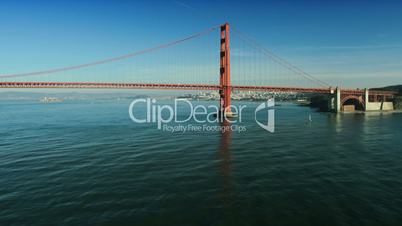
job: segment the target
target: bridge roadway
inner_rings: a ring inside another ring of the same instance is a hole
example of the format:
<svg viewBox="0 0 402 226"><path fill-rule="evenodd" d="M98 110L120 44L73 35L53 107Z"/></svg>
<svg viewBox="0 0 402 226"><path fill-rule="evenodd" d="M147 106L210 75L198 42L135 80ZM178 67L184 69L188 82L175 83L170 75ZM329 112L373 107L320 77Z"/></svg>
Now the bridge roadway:
<svg viewBox="0 0 402 226"><path fill-rule="evenodd" d="M159 89L182 90L218 90L222 87L220 85L198 84L171 84L137 83L110 83L76 82L0 82L0 88L24 88L28 89L33 88L39 88L78 89ZM232 90L249 91L278 92L288 93L292 92L301 93L310 93L333 94L335 88L312 88L290 87L255 86L249 86L231 85ZM342 94L349 94L353 95L364 94L365 90L363 89L342 89ZM378 95L391 96L395 95L395 92L375 90L370 90L370 95Z"/></svg>

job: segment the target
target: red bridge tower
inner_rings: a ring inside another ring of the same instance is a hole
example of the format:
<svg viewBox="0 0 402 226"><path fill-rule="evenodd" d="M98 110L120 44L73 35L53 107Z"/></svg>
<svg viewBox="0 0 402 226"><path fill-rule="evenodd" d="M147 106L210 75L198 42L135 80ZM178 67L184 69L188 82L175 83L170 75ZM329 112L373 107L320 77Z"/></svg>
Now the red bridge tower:
<svg viewBox="0 0 402 226"><path fill-rule="evenodd" d="M220 57L220 91L219 89L220 97L220 110L221 114L226 114L231 113L230 104L231 106L231 88L230 65L230 34L229 30L230 28L228 23L221 26Z"/></svg>

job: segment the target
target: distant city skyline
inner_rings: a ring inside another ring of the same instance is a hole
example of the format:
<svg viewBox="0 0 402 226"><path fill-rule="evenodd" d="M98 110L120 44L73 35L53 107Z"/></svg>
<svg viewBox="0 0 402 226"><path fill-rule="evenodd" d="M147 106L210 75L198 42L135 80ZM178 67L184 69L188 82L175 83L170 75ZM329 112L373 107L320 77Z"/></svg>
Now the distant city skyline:
<svg viewBox="0 0 402 226"><path fill-rule="evenodd" d="M323 2L317 1L266 1L257 3L216 1L187 1L183 0L143 2L119 1L19 1L4 0L0 6L0 26L3 35L0 36L0 74L25 72L72 65L110 57L146 48L185 36L201 30L227 22L256 39L267 48L313 75L335 86L347 87L370 88L402 83L402 15L400 11L402 3L397 1L380 2L350 1Z"/></svg>

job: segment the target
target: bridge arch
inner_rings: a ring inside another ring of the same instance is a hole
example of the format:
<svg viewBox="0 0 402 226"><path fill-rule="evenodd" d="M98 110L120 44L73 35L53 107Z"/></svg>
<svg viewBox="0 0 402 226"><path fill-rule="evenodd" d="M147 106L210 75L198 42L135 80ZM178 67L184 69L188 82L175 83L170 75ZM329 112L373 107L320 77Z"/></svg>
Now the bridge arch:
<svg viewBox="0 0 402 226"><path fill-rule="evenodd" d="M343 97L341 101L341 109L344 110L344 106L347 105L354 105L356 110L361 110L362 112L365 108L365 105L364 100L362 96L349 95L344 97Z"/></svg>

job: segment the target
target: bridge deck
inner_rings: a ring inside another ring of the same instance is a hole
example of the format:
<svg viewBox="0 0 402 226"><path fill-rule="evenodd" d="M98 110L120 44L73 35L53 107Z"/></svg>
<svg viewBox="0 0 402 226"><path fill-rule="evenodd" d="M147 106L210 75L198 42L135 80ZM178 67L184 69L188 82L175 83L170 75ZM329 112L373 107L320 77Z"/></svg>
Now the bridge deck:
<svg viewBox="0 0 402 226"><path fill-rule="evenodd" d="M104 83L82 82L0 82L0 88L41 88L82 89L160 89L183 90L219 90L221 85L197 84L163 84L141 83ZM255 86L242 86L234 85L231 86L232 90L252 91L275 92L290 93L290 92L301 93L310 93L331 94L331 88L312 88L290 87ZM384 95L391 96L395 95L396 92L375 90L376 91L370 91L370 95ZM364 93L364 90L356 89L342 89L342 93L351 94L360 94Z"/></svg>

